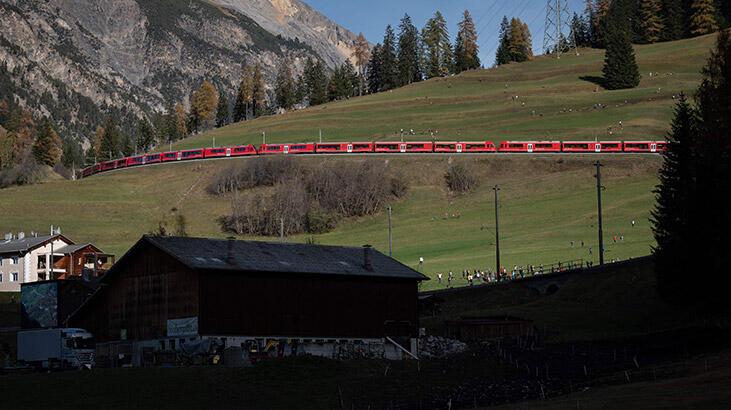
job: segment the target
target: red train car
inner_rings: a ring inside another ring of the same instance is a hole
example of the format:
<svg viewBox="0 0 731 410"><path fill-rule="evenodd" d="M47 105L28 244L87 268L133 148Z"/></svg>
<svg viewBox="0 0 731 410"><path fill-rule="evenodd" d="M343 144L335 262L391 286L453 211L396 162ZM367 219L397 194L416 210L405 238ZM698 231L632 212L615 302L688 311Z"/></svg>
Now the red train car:
<svg viewBox="0 0 731 410"><path fill-rule="evenodd" d="M180 160L180 152L176 151L170 151L168 152L163 152L161 155L161 161L164 162L175 161Z"/></svg>
<svg viewBox="0 0 731 410"><path fill-rule="evenodd" d="M375 152L390 153L413 153L434 152L434 143L430 142L375 142Z"/></svg>
<svg viewBox="0 0 731 410"><path fill-rule="evenodd" d="M300 154L315 153L315 143L301 143L299 144L262 144L259 150L259 154Z"/></svg>
<svg viewBox="0 0 731 410"><path fill-rule="evenodd" d="M133 166L144 165L144 156L137 156L133 157L130 157L126 158L126 166L129 167Z"/></svg>
<svg viewBox="0 0 731 410"><path fill-rule="evenodd" d="M561 141L504 141L500 143L498 150L500 152L547 153L561 152Z"/></svg>
<svg viewBox="0 0 731 410"><path fill-rule="evenodd" d="M258 153L253 145L245 145L243 146L238 146L230 148L231 152L230 155L233 156L238 156L255 155Z"/></svg>
<svg viewBox="0 0 731 410"><path fill-rule="evenodd" d="M644 141L624 141L624 152L650 153L661 152L666 149L666 142Z"/></svg>
<svg viewBox="0 0 731 410"><path fill-rule="evenodd" d="M204 158L204 150L202 149L194 149L190 150L180 151L180 155L179 156L180 160L187 160L200 159Z"/></svg>
<svg viewBox="0 0 731 410"><path fill-rule="evenodd" d="M657 141L656 143L655 141L656 147L656 151L659 152L666 152L667 150L667 144L669 144L665 141Z"/></svg>
<svg viewBox="0 0 731 410"><path fill-rule="evenodd" d="M374 144L371 142L350 142L344 143L335 142L331 143L316 143L316 153L368 153L374 151Z"/></svg>
<svg viewBox="0 0 731 410"><path fill-rule="evenodd" d="M116 161L115 160L103 162L100 164L100 168L99 170L100 172L105 171L112 170L116 168Z"/></svg>
<svg viewBox="0 0 731 410"><path fill-rule="evenodd" d="M96 165L95 165L84 168L82 171L82 178L84 178L92 175L95 173Z"/></svg>
<svg viewBox="0 0 731 410"><path fill-rule="evenodd" d="M231 155L231 149L229 148L225 148L221 147L219 148L206 148L204 151L204 157L206 158L210 158L227 157Z"/></svg>
<svg viewBox="0 0 731 410"><path fill-rule="evenodd" d="M152 164L161 162L163 156L159 153L155 153L153 154L149 154L145 155L144 160L145 164Z"/></svg>
<svg viewBox="0 0 731 410"><path fill-rule="evenodd" d="M495 152L496 148L493 142L489 141L473 141L469 142L438 142L434 143L434 152L453 153L485 152Z"/></svg>
<svg viewBox="0 0 731 410"><path fill-rule="evenodd" d="M597 152L597 153L602 151L602 146L600 142L586 141L568 141L562 143L562 151L570 153L592 153Z"/></svg>
<svg viewBox="0 0 731 410"><path fill-rule="evenodd" d="M115 168L123 168L127 167L127 159L129 158L123 158L115 161Z"/></svg>

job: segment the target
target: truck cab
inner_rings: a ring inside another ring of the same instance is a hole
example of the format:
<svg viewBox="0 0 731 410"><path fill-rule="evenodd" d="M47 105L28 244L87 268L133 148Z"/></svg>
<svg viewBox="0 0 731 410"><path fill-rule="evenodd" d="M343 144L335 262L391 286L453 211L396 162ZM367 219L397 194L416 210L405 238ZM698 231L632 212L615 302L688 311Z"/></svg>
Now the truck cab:
<svg viewBox="0 0 731 410"><path fill-rule="evenodd" d="M57 328L51 329L22 330L18 332L18 362L34 366L41 369L90 368L94 365L95 342L92 334L83 329L77 328Z"/></svg>

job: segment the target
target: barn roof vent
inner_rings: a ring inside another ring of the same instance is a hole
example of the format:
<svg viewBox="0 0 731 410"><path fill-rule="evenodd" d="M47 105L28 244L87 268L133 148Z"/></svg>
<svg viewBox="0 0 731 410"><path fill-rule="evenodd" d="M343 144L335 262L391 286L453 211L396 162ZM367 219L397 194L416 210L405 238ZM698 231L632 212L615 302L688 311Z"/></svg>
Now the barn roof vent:
<svg viewBox="0 0 731 410"><path fill-rule="evenodd" d="M363 267L368 271L373 271L371 245L364 245L363 248L363 254L364 258Z"/></svg>

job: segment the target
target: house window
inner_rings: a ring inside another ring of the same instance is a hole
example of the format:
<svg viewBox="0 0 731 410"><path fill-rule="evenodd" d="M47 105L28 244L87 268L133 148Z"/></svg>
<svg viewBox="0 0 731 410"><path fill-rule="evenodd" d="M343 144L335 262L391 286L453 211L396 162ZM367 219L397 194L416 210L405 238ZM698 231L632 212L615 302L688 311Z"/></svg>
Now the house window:
<svg viewBox="0 0 731 410"><path fill-rule="evenodd" d="M0 283L4 282L3 281L3 276L1 272L0 274Z"/></svg>
<svg viewBox="0 0 731 410"><path fill-rule="evenodd" d="M4 265L3 264L3 258L0 257L0 266Z"/></svg>
<svg viewBox="0 0 731 410"><path fill-rule="evenodd" d="M17 265L19 262L19 258L17 257L12 257L12 263L13 265Z"/></svg>
<svg viewBox="0 0 731 410"><path fill-rule="evenodd" d="M38 273L38 280L41 281L45 281L46 279L46 274L44 273Z"/></svg>
<svg viewBox="0 0 731 410"><path fill-rule="evenodd" d="M15 272L11 273L11 282L17 282L18 280L18 272Z"/></svg>

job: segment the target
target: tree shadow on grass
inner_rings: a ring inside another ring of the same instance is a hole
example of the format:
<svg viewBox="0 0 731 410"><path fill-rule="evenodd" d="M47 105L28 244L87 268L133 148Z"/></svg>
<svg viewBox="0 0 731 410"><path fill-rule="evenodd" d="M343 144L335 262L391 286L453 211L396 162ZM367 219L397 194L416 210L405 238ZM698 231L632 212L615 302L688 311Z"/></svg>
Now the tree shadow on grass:
<svg viewBox="0 0 731 410"><path fill-rule="evenodd" d="M580 76L579 79L585 81L598 85L604 88L606 88L606 81L604 77L596 76Z"/></svg>

